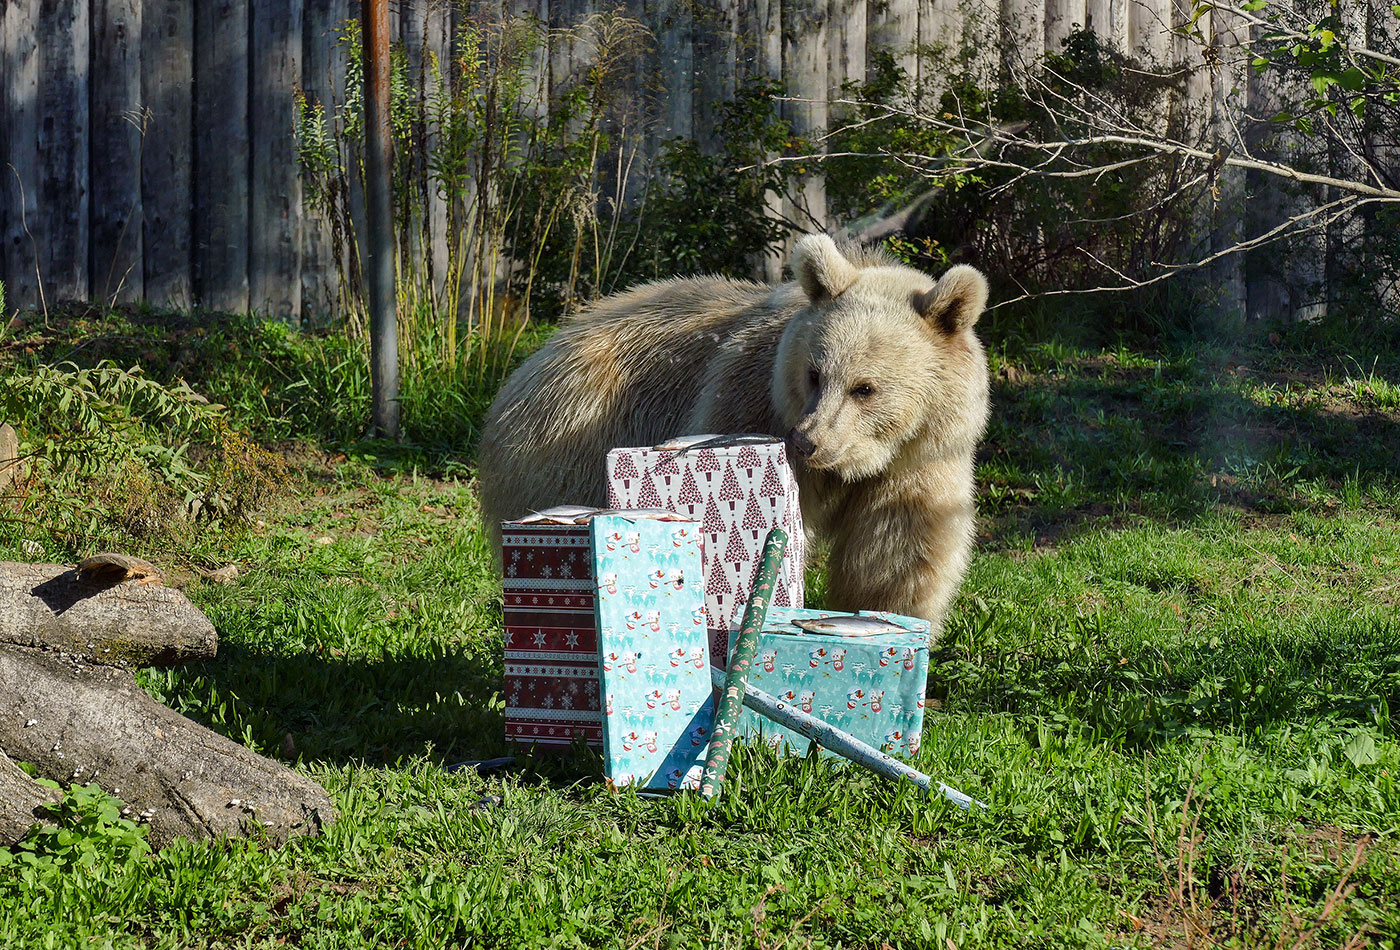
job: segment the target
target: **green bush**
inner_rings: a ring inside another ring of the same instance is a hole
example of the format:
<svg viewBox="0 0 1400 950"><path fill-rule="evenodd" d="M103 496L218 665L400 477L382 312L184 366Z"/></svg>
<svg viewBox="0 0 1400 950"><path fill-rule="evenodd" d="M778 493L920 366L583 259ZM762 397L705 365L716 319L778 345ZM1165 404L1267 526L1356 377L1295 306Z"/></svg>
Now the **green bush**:
<svg viewBox="0 0 1400 950"><path fill-rule="evenodd" d="M138 366L126 370L107 360L86 369L71 363L8 368L0 382L0 415L18 429L24 474L7 500L14 513L5 524L31 526L69 545L157 536L183 526L231 527L240 523L275 482L282 464L231 426L224 406L210 403L185 383L163 384L148 377Z"/></svg>

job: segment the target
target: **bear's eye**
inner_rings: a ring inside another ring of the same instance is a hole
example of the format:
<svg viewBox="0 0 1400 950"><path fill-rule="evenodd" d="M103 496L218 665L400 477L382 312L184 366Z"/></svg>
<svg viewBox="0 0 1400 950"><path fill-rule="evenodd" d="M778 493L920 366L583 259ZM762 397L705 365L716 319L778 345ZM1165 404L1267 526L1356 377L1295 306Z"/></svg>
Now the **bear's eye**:
<svg viewBox="0 0 1400 950"><path fill-rule="evenodd" d="M815 388L818 386L820 377L819 371L815 366L808 369L808 381L811 387Z"/></svg>
<svg viewBox="0 0 1400 950"><path fill-rule="evenodd" d="M850 391L850 395L858 399L866 399L873 395L875 391L873 386L868 383L863 383L853 387Z"/></svg>

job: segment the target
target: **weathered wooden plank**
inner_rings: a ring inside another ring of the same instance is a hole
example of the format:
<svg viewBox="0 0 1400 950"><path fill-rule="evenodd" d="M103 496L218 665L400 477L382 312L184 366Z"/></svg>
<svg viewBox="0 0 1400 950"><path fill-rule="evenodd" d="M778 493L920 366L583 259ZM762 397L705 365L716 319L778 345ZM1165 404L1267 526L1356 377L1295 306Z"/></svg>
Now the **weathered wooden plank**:
<svg viewBox="0 0 1400 950"><path fill-rule="evenodd" d="M1127 19L1127 49L1161 65L1167 65L1172 54L1173 0L1129 0Z"/></svg>
<svg viewBox="0 0 1400 950"><path fill-rule="evenodd" d="M885 0L867 4L867 36L870 52L880 49L894 54L897 64L905 70L911 79L917 78L917 65L916 46L918 42L919 0Z"/></svg>
<svg viewBox="0 0 1400 950"><path fill-rule="evenodd" d="M6 167L0 169L0 190L3 246L0 250L8 308L35 307L45 302L38 269L41 234L32 234L32 226L40 226L37 218L31 219L39 191L38 116L39 62L37 32L39 0L11 0L5 5L0 22L4 52L4 83L0 85L0 93L4 106Z"/></svg>
<svg viewBox="0 0 1400 950"><path fill-rule="evenodd" d="M1053 53L1061 53L1064 49L1064 40L1074 31L1083 28L1086 18L1086 0L1044 0L1045 51Z"/></svg>
<svg viewBox="0 0 1400 950"><path fill-rule="evenodd" d="M426 25L425 46L430 65L425 80L429 85L425 92L430 95L450 90L450 64L453 35L453 9L447 2L430 3ZM447 201L438 184L430 179L428 186L428 207L427 224L429 236L430 262L434 286L440 295L444 292L449 261L449 219ZM430 132L427 138L427 147L430 154L438 149L437 135Z"/></svg>
<svg viewBox="0 0 1400 950"><path fill-rule="evenodd" d="M1129 51L1129 20L1132 0L1089 0L1088 13L1094 30L1100 37L1112 42L1120 50Z"/></svg>
<svg viewBox="0 0 1400 950"><path fill-rule="evenodd" d="M924 92L936 93L946 88L949 72L959 51L962 29L966 13L959 5L957 0L919 0L919 46L922 54L919 59L919 83Z"/></svg>
<svg viewBox="0 0 1400 950"><path fill-rule="evenodd" d="M749 83L767 81L781 82L783 78L783 44L782 40L783 6L781 0L740 0L739 11L740 34L743 40L738 59L739 81ZM785 261L781 256L756 256L752 263L754 275L771 280L780 279ZM771 219L784 217L783 202L773 195L768 195L766 213Z"/></svg>
<svg viewBox="0 0 1400 950"><path fill-rule="evenodd" d="M828 0L785 0L782 14L785 25L783 59L784 81L791 100L784 104L784 114L798 136L810 138L827 127L829 115L828 91ZM815 165L807 171L800 193L786 210L787 216L803 231L825 230L827 217L825 183L819 167Z"/></svg>
<svg viewBox="0 0 1400 950"><path fill-rule="evenodd" d="M716 133L721 113L721 104L732 99L737 87L739 72L739 0L701 0L694 4L693 68L695 76L693 135L704 150L713 151L717 149Z"/></svg>
<svg viewBox="0 0 1400 950"><path fill-rule="evenodd" d="M1023 72L1045 52L1045 24L1047 13L1043 0L1000 0L1002 49L1005 68L1014 72Z"/></svg>
<svg viewBox="0 0 1400 950"><path fill-rule="evenodd" d="M191 228L193 152L192 145L194 12L186 0L143 0L141 24L141 66L145 129L141 149L142 261L144 298L153 304L186 307L193 304Z"/></svg>
<svg viewBox="0 0 1400 950"><path fill-rule="evenodd" d="M192 233L198 303L209 309L244 313L249 307L249 261L250 135L248 117L249 0L203 0L195 5L195 146L194 211Z"/></svg>
<svg viewBox="0 0 1400 950"><path fill-rule="evenodd" d="M1115 42L1112 12L1112 0L1086 0L1085 6L1084 19L1081 25L1084 29L1092 30L1101 41Z"/></svg>
<svg viewBox="0 0 1400 950"><path fill-rule="evenodd" d="M303 216L301 189L294 136L295 106L293 94L301 79L302 0L252 0L250 12L250 121L251 167L249 270L249 309L289 322L299 316L301 307L301 225Z"/></svg>
<svg viewBox="0 0 1400 950"><path fill-rule="evenodd" d="M38 19L39 61L38 154L39 162L38 192L34 210L40 227L34 231L40 238L40 264L50 301L66 299L87 300L90 287L88 278L90 133L88 103L90 42L88 4L40 2Z"/></svg>
<svg viewBox="0 0 1400 950"><path fill-rule="evenodd" d="M348 11L347 0L303 0L301 88L309 103L321 105L329 130L338 104L343 100L346 56L337 39ZM334 311L338 298L338 260L327 208L308 208L309 197L303 184L301 299L301 318L303 322L329 317ZM339 261L341 268L346 263L343 257Z"/></svg>
<svg viewBox="0 0 1400 950"><path fill-rule="evenodd" d="M866 78L866 65L868 14L866 0L828 0L828 40L827 85L829 99L836 100L848 97L842 88L847 82L863 83Z"/></svg>
<svg viewBox="0 0 1400 950"><path fill-rule="evenodd" d="M91 92L92 154L100 158L91 167L90 280L92 295L106 302L131 302L143 299L143 224L141 182L142 133L149 119L142 101L141 76L142 0L93 0L91 7Z"/></svg>
<svg viewBox="0 0 1400 950"><path fill-rule="evenodd" d="M689 0L656 0L652 24L655 32L662 100L659 114L662 139L678 136L689 138L694 135L695 95L695 41L696 23Z"/></svg>

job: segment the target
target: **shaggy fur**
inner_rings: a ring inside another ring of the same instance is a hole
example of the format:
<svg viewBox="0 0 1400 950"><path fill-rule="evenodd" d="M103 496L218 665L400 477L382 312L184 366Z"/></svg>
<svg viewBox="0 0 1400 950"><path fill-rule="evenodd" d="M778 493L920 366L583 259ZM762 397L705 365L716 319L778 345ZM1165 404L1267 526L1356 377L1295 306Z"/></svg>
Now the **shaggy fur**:
<svg viewBox="0 0 1400 950"><path fill-rule="evenodd" d="M829 542L829 593L833 608L885 609L927 618L938 628L966 569L974 530L973 456L989 415L986 357L972 329L988 299L986 280L971 267L956 266L938 280L879 256L844 255L828 237L817 235L799 240L794 253L795 282L776 286L711 278L662 281L607 298L572 320L509 378L490 409L481 448L480 479L485 518L498 538L500 521L558 503L606 504L605 454L613 446L649 445L689 432L764 432L788 437L799 480L804 519L814 535Z"/></svg>

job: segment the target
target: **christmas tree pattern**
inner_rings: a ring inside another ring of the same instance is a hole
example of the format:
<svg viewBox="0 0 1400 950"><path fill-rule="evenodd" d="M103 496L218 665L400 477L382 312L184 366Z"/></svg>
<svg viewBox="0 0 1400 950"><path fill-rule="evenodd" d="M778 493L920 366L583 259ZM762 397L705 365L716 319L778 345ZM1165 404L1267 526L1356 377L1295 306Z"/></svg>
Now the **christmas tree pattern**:
<svg viewBox="0 0 1400 950"><path fill-rule="evenodd" d="M652 470L654 473L662 475L672 475L681 474L681 471L676 461L676 456L672 453L667 452L660 454L659 460Z"/></svg>
<svg viewBox="0 0 1400 950"><path fill-rule="evenodd" d="M705 475L705 482L707 486L712 483L713 473L722 467L714 451L709 449L699 451L694 469Z"/></svg>
<svg viewBox="0 0 1400 950"><path fill-rule="evenodd" d="M721 501L727 501L731 512L736 510L736 502L743 498L735 470L731 467L727 467L725 472L721 487L717 497Z"/></svg>
<svg viewBox="0 0 1400 950"><path fill-rule="evenodd" d="M790 601L790 596L785 576L780 574L776 591L774 595L773 606L791 606Z"/></svg>
<svg viewBox="0 0 1400 950"><path fill-rule="evenodd" d="M723 559L729 564L738 566L745 564L749 557L749 553L740 532L730 532Z"/></svg>
<svg viewBox="0 0 1400 950"><path fill-rule="evenodd" d="M762 497L767 498L776 498L783 495L783 486L776 467L770 457L766 466L759 490Z"/></svg>
<svg viewBox="0 0 1400 950"><path fill-rule="evenodd" d="M756 540L760 532L765 531L769 526L767 521L762 515L759 503L753 491L751 489L746 506L742 523L743 530L751 532Z"/></svg>
<svg viewBox="0 0 1400 950"><path fill-rule="evenodd" d="M623 452L618 455L617 462L612 474L612 480L622 480L624 489L630 488L630 480L638 478L639 474L630 453Z"/></svg>
<svg viewBox="0 0 1400 950"><path fill-rule="evenodd" d="M707 572L706 594L719 598L732 592L732 587L728 579L726 567L721 558L715 558L711 563ZM715 617L717 613L711 619L712 623L716 622Z"/></svg>
<svg viewBox="0 0 1400 950"><path fill-rule="evenodd" d="M712 535L717 535L725 530L725 525L719 514L717 505L712 502L706 508L701 525L702 532Z"/></svg>
<svg viewBox="0 0 1400 950"><path fill-rule="evenodd" d="M693 471L687 468L684 472L679 493L676 498L677 503L681 505L692 506L700 504L703 498L697 488ZM690 513L694 513L692 508Z"/></svg>
<svg viewBox="0 0 1400 950"><path fill-rule="evenodd" d="M737 466L747 469L746 475L752 476L754 469L759 467L762 463L757 451L752 445L747 445L742 447L738 454L736 461Z"/></svg>
<svg viewBox="0 0 1400 950"><path fill-rule="evenodd" d="M643 477L642 485L638 501L638 507L645 508L662 508L662 503L650 472Z"/></svg>

